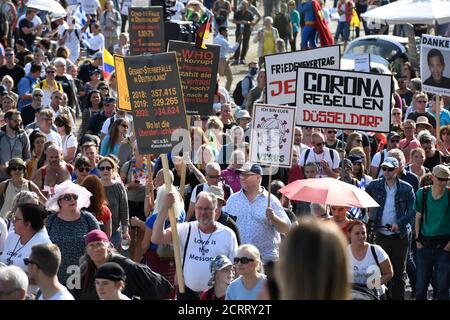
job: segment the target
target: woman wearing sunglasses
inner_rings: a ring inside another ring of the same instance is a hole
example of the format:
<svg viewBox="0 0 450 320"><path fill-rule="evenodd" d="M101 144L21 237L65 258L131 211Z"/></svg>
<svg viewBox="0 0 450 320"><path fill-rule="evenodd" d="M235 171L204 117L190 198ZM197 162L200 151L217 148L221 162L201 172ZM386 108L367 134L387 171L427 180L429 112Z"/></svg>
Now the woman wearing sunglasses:
<svg viewBox="0 0 450 320"><path fill-rule="evenodd" d="M239 277L230 284L226 292L225 300L256 300L267 280L263 272L263 268L259 250L255 246L248 244L239 246L236 257L234 259L235 270Z"/></svg>
<svg viewBox="0 0 450 320"><path fill-rule="evenodd" d="M90 213L81 209L89 207L91 194L87 189L76 184L69 180L67 180L62 183L54 187L54 193L49 198L46 204L46 209L55 213L48 216L46 227L48 231L48 234L52 242L58 246L61 252L61 264L58 273L58 278L61 283L65 284L68 278L72 273L70 267L78 264L85 251L84 236L92 230L99 229L99 224L96 218Z"/></svg>
<svg viewBox="0 0 450 320"><path fill-rule="evenodd" d="M114 246L117 247L121 239L125 239L130 240L129 229L129 210L127 193L123 184L121 181L116 179L118 168L116 162L109 157L103 157L98 163L97 168L100 173L101 182L107 196L108 206L112 214L112 234L110 239Z"/></svg>
<svg viewBox="0 0 450 320"><path fill-rule="evenodd" d="M0 203L4 204L2 205L0 213L0 217L5 217L8 212L12 209L13 201L15 195L21 191L32 191L38 194L40 202L44 205L47 200L42 193L38 187L31 181L24 178L26 166L25 162L20 158L14 158L9 161L7 169L7 173L11 178L1 183L0 184Z"/></svg>
<svg viewBox="0 0 450 320"><path fill-rule="evenodd" d="M102 141L100 148L100 155L105 156L111 154L118 156L121 143L126 137L128 132L129 124L127 120L122 118L118 118L120 119L115 120L111 126L109 130L109 134L105 136L105 137Z"/></svg>

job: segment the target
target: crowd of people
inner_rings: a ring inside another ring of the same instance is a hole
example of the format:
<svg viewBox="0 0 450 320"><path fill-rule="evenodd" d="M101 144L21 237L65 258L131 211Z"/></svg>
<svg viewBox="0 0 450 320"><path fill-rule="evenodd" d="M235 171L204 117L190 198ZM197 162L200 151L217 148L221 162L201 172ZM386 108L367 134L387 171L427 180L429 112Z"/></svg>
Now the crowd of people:
<svg viewBox="0 0 450 320"><path fill-rule="evenodd" d="M249 144L252 131L252 110L255 102L265 102L264 55L319 46L311 12L316 0L296 1L264 1L264 16L258 9L259 4L252 1L173 1L171 20L192 20L194 28L213 14L213 42L221 46L218 75L227 77L225 86L218 83L213 108L215 115L207 117L192 117L189 124L190 152L168 153L169 173L165 175L160 155L142 155L138 150L131 114L117 109L117 80L114 72L106 80L102 69L103 49L123 55L129 55L127 27L129 0L113 1L83 0L79 4L88 18L81 27L69 9L77 1L60 1L68 10L66 15L58 15L28 7L25 1L2 0L0 7L1 39L4 49L0 58L0 106L3 117L0 134L0 299L77 300L177 299L182 300L329 299L427 299L430 284L435 299L448 300L450 280L450 205L448 160L450 153L450 97L441 98L422 92L422 82L408 61L402 61L401 73L395 74L391 131L387 134L331 128L295 127L291 168L278 168L269 179L263 166L249 162ZM289 200L278 191L295 180L333 177L366 191L381 206L367 209ZM335 6L340 16L335 40L349 41L350 12L355 6L352 1L336 1ZM185 290L180 293L172 242L178 238L181 267ZM231 94L234 69L241 64L248 65L248 71ZM246 62L249 47L257 44L258 61ZM228 40L229 23L236 24L236 45ZM367 2L356 1L358 15L367 9ZM440 131L436 133L438 107Z"/></svg>

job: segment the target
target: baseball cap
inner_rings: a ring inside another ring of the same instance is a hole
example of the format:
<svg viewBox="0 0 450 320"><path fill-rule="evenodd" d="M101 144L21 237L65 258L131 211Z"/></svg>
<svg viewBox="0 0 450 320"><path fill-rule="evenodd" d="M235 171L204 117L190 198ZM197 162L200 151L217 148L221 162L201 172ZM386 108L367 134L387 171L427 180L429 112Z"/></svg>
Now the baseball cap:
<svg viewBox="0 0 450 320"><path fill-rule="evenodd" d="M247 162L249 163L245 163L241 168L236 170L239 173L251 172L262 176L263 175L263 171L261 166L258 164L254 164Z"/></svg>
<svg viewBox="0 0 450 320"><path fill-rule="evenodd" d="M212 185L210 186L208 186L208 192L209 192L215 195L216 197L217 198L221 200L226 201L225 198L225 194L223 188L218 186Z"/></svg>
<svg viewBox="0 0 450 320"><path fill-rule="evenodd" d="M91 70L90 72L90 76L96 73L101 74L101 70L96 68L96 69Z"/></svg>
<svg viewBox="0 0 450 320"><path fill-rule="evenodd" d="M395 137L399 137L400 139L400 135L396 132L393 131L389 133L387 137L387 141L389 141L393 138Z"/></svg>
<svg viewBox="0 0 450 320"><path fill-rule="evenodd" d="M98 52L96 53L92 56L92 60L93 58L94 60L99 58L103 58L103 54L102 52Z"/></svg>
<svg viewBox="0 0 450 320"><path fill-rule="evenodd" d="M399 163L397 159L393 157L387 157L383 162L381 165L381 166L385 166L391 168L397 168L399 167Z"/></svg>
<svg viewBox="0 0 450 320"><path fill-rule="evenodd" d="M106 96L103 100L103 103L106 104L116 103L116 98L108 96L107 98Z"/></svg>
<svg viewBox="0 0 450 320"><path fill-rule="evenodd" d="M351 155L346 158L351 161L353 163L363 163L363 160L361 156L359 155L353 154L355 155Z"/></svg>
<svg viewBox="0 0 450 320"><path fill-rule="evenodd" d="M450 170L446 165L440 164L438 165L437 165L433 168L432 173L435 177L443 179L448 179L450 176Z"/></svg>

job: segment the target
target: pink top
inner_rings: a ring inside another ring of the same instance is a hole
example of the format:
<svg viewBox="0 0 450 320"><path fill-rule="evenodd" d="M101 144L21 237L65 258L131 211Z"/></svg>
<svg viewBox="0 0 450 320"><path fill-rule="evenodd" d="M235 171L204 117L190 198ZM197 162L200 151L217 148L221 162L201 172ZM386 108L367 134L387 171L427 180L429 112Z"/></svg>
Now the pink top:
<svg viewBox="0 0 450 320"><path fill-rule="evenodd" d="M238 173L235 170L231 169L226 169L221 172L221 177L224 181L224 182L230 186L234 193L240 191L241 187L240 180Z"/></svg>

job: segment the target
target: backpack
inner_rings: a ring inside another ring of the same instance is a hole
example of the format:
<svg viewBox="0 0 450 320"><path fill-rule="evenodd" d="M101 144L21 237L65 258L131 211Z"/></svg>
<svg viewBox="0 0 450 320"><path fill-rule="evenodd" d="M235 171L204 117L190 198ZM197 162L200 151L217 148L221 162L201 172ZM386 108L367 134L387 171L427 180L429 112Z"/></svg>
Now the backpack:
<svg viewBox="0 0 450 320"><path fill-rule="evenodd" d="M237 84L235 89L233 92L233 97L234 101L238 106L242 106L244 102L245 99L242 94L242 81L248 78L250 82L251 85L252 83L252 78L250 75L246 75L244 79L240 80ZM249 90L251 89L249 85Z"/></svg>
<svg viewBox="0 0 450 320"><path fill-rule="evenodd" d="M304 162L305 162L304 165L306 165L306 161L308 158L309 154L311 150L312 149L307 149L305 153ZM333 149L329 149L329 152L332 163L334 163L334 154Z"/></svg>
<svg viewBox="0 0 450 320"><path fill-rule="evenodd" d="M380 163L378 167L377 173L375 177L376 178L378 177L380 172L382 163L384 162L385 154L385 150L381 150L383 151L380 151Z"/></svg>

